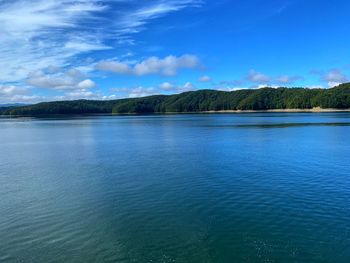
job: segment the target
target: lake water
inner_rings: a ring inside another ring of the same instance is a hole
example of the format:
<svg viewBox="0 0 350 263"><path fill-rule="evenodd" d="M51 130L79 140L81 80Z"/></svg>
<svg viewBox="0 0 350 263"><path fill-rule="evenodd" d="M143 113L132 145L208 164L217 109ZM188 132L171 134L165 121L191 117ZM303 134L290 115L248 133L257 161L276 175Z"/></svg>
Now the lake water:
<svg viewBox="0 0 350 263"><path fill-rule="evenodd" d="M350 113L250 113L240 114L125 116L109 116L51 119L0 119L0 262L192 262L196 263L215 262L296 262L350 263Z"/></svg>

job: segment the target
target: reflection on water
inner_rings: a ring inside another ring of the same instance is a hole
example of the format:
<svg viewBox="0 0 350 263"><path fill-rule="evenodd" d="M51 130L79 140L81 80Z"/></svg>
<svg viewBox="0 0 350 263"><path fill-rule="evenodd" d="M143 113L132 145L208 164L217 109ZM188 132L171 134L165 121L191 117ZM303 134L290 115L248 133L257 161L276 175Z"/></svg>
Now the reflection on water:
<svg viewBox="0 0 350 263"><path fill-rule="evenodd" d="M350 256L350 176L349 113L264 113L245 114L117 116L102 116L67 118L17 119L0 119L0 125L0 262L342 262L347 263Z"/></svg>
<svg viewBox="0 0 350 263"><path fill-rule="evenodd" d="M232 128L287 128L298 127L319 126L350 126L350 122L332 122L334 123L329 122L325 122L323 123L283 123L263 124L247 124L227 125L219 125L208 126L206 127Z"/></svg>

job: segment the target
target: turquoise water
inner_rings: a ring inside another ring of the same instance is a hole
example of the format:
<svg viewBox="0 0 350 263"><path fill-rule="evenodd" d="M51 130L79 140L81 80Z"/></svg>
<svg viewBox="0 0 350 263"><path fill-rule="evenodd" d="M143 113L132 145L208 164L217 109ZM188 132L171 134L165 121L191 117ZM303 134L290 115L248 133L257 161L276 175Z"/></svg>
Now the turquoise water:
<svg viewBox="0 0 350 263"><path fill-rule="evenodd" d="M263 113L246 114L120 116L49 119L0 119L0 262L269 262L311 262L350 263L350 113Z"/></svg>

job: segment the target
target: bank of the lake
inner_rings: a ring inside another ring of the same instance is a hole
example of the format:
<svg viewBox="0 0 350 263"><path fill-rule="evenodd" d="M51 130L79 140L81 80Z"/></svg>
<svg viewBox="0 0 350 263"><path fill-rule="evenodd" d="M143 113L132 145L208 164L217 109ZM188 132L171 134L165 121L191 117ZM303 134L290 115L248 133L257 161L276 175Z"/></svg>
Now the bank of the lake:
<svg viewBox="0 0 350 263"><path fill-rule="evenodd" d="M258 110L229 110L209 111L205 111L201 113L265 113L263 112L270 113L274 113L272 112L279 113L301 113L305 112L314 113L323 113L342 112L350 112L350 108L348 109L339 109L329 108L325 108L315 107L317 108L305 109L278 109Z"/></svg>

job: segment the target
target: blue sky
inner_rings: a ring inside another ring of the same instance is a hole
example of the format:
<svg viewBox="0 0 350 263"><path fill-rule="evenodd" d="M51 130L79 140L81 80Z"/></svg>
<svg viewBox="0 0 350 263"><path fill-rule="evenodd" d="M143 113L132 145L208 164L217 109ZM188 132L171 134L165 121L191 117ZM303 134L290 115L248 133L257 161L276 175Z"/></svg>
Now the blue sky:
<svg viewBox="0 0 350 263"><path fill-rule="evenodd" d="M219 0L215 1L201 0L76 0L0 0L0 103L32 103L42 101L82 99L111 99L159 94L172 94L191 90L208 89L231 90L269 86L300 86L328 88L347 81L350 74L350 29L348 18L350 2L343 0Z"/></svg>

